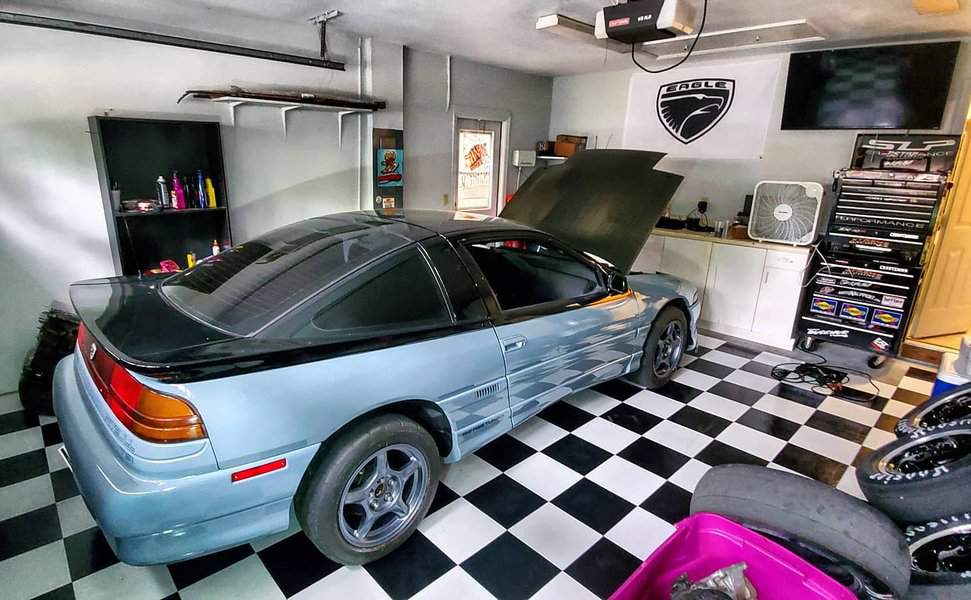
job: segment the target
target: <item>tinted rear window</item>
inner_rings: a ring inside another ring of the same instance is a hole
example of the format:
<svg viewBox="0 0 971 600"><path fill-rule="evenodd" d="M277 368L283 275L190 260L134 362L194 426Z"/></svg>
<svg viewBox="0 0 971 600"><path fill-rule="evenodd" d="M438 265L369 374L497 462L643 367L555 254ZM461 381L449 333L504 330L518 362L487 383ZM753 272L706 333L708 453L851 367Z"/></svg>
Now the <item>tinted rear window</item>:
<svg viewBox="0 0 971 600"><path fill-rule="evenodd" d="M408 238L393 231L394 227L324 217L301 222L271 232L257 239L239 245L165 281L162 287L164 295L177 306L194 317L237 335L251 334L333 282L363 265L411 242Z"/></svg>

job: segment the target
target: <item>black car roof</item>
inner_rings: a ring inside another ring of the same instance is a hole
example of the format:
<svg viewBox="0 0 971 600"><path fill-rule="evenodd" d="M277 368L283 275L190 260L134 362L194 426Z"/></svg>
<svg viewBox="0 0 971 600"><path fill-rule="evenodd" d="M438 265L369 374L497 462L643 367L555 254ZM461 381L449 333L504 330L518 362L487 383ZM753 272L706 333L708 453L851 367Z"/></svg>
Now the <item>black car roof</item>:
<svg viewBox="0 0 971 600"><path fill-rule="evenodd" d="M507 219L483 215L475 213L424 209L389 209L374 211L360 211L331 215L327 217L345 217L349 219L364 221L383 219L397 221L435 233L448 236L454 234L487 231L507 231L511 230L536 231L535 229ZM415 236L415 241L425 238Z"/></svg>

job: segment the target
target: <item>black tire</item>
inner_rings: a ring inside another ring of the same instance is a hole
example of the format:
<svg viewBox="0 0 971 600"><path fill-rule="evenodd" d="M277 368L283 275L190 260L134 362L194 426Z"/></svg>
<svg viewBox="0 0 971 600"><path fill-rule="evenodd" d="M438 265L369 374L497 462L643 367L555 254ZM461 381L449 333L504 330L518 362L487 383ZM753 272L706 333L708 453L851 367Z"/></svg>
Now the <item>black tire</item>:
<svg viewBox="0 0 971 600"><path fill-rule="evenodd" d="M954 423L917 430L910 435L887 444L866 456L857 467L857 479L862 492L870 503L898 522L904 524L931 521L943 515L959 514L971 508L971 499L967 491L971 476L971 419L964 419ZM930 451L931 458L923 459Z"/></svg>
<svg viewBox="0 0 971 600"><path fill-rule="evenodd" d="M416 422L400 414L384 414L352 425L326 442L316 456L295 497L296 516L305 534L324 555L336 562L347 565L360 565L382 558L405 542L425 516L434 498L438 483L441 463L437 445L431 435ZM390 540L372 547L359 547L348 542L341 530L340 511L345 510L341 502L345 489L358 474L365 460L381 450L395 445L406 445L422 453L426 462L427 476L424 494L416 504L415 513L409 513L407 525Z"/></svg>
<svg viewBox="0 0 971 600"><path fill-rule="evenodd" d="M968 600L971 596L971 584L961 585L942 585L931 586L930 585L911 585L905 600Z"/></svg>
<svg viewBox="0 0 971 600"><path fill-rule="evenodd" d="M908 526L905 530L906 539L912 558L912 570L911 581L916 584L952 591L963 591L964 595L952 597L971 598L971 518L971 514L966 512L947 517L935 519L921 524ZM941 558L941 552L945 553L942 565Z"/></svg>
<svg viewBox="0 0 971 600"><path fill-rule="evenodd" d="M665 307L658 313L653 321L649 334L645 342L640 369L631 375L632 379L642 386L648 389L657 389L668 383L673 375L677 370L679 361L687 348L689 332L685 313L678 307L669 305ZM666 372L655 372L655 363L659 350L659 342L671 323L676 323L681 332L681 347L672 352L673 366Z"/></svg>
<svg viewBox="0 0 971 600"><path fill-rule="evenodd" d="M691 500L690 513L709 512L726 517L772 538L852 589L853 578L865 579L881 593L891 592L895 598L904 598L909 585L910 563L906 543L899 529L884 515L866 503L814 480L772 469L747 465L725 465L710 469L699 482ZM853 590L862 598L869 598L864 590Z"/></svg>
<svg viewBox="0 0 971 600"><path fill-rule="evenodd" d="M922 428L940 425L966 418L971 418L971 383L950 390L943 394L930 398L910 411L896 422L895 432L898 437L907 436Z"/></svg>

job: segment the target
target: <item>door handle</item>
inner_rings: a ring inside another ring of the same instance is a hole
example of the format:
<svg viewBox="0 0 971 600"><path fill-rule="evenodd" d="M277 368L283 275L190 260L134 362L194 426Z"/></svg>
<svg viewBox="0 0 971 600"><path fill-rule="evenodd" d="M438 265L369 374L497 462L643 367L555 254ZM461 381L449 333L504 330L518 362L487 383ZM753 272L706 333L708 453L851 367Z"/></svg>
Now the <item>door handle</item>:
<svg viewBox="0 0 971 600"><path fill-rule="evenodd" d="M524 348L527 342L527 338L523 336L515 336L502 339L503 352L512 352Z"/></svg>

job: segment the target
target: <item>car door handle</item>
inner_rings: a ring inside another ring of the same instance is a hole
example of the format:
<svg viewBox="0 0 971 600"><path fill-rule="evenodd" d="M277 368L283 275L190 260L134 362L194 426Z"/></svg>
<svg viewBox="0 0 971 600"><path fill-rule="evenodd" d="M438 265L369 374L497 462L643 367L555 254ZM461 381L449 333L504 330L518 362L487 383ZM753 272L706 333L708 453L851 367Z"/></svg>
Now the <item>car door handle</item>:
<svg viewBox="0 0 971 600"><path fill-rule="evenodd" d="M502 339L502 344L504 352L512 352L524 348L527 342L527 338L523 336L516 336Z"/></svg>

